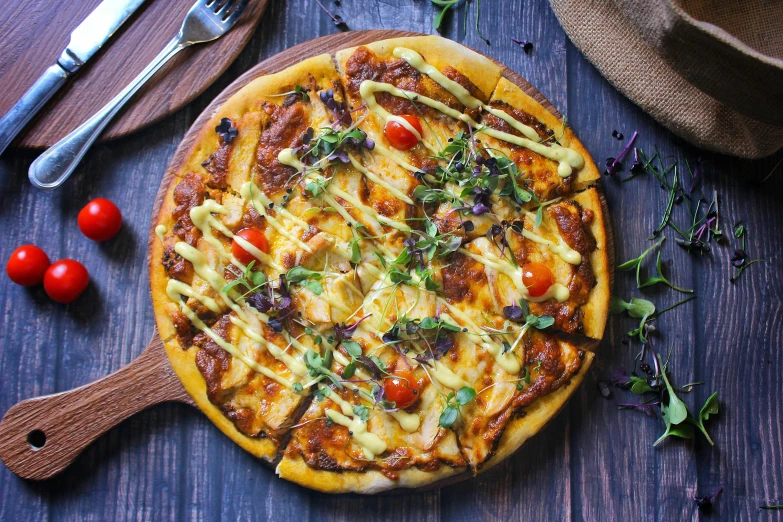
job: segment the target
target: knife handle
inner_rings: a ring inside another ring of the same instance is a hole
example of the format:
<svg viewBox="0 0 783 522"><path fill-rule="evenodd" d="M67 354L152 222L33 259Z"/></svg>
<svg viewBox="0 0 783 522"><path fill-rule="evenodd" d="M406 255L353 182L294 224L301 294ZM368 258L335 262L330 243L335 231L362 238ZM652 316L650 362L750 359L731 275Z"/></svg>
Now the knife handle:
<svg viewBox="0 0 783 522"><path fill-rule="evenodd" d="M56 63L47 69L44 73L22 97L3 117L0 121L0 155L17 135L33 117L65 82L70 73Z"/></svg>
<svg viewBox="0 0 783 522"><path fill-rule="evenodd" d="M136 78L101 109L80 126L39 156L30 166L28 176L32 184L38 189L49 190L59 187L71 174L86 153L107 125L139 88L161 67L178 52L190 44L182 41L178 38L174 38L158 55Z"/></svg>

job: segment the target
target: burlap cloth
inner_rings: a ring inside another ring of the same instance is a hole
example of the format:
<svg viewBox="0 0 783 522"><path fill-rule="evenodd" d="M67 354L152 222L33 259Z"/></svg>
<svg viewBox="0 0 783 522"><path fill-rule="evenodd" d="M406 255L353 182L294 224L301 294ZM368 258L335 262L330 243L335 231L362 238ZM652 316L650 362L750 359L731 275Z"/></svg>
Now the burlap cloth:
<svg viewBox="0 0 783 522"><path fill-rule="evenodd" d="M763 157L783 148L783 0L550 0L556 15L573 42L611 83L668 129L697 146L724 153L749 158Z"/></svg>

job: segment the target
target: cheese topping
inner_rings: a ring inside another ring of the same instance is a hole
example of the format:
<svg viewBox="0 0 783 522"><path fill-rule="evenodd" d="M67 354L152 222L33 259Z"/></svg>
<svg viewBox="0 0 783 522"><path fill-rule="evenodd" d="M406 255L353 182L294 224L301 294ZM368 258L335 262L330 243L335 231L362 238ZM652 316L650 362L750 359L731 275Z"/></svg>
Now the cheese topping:
<svg viewBox="0 0 783 522"><path fill-rule="evenodd" d="M399 47L393 50L394 56L404 60L417 70L426 75L459 100L461 104L470 109L480 108L502 119L526 137L520 137L481 125L467 115L453 109L442 103L414 92L399 89L389 84L366 80L360 85L360 95L370 110L382 117L385 121L389 121L391 114L380 106L375 99L374 92L384 92L421 103L474 127L478 131L500 140L526 148L547 158L558 162L558 174L562 177L567 177L573 174L574 169L581 169L584 165L584 159L578 152L553 143L548 146L541 144L541 138L532 128L523 124L506 113L488 106L474 97L463 87L447 77L429 64L416 52L410 49ZM423 141L426 146L430 147L428 143ZM413 129L415 135L419 135Z"/></svg>
<svg viewBox="0 0 783 522"><path fill-rule="evenodd" d="M390 283L386 266L394 262L400 247L398 243L384 243L389 227L410 236L413 231L407 223L391 218L364 204L354 189L347 189L321 175L317 165L310 167L299 159L294 149L285 148L277 155L278 161L302 173L302 179L318 182L325 189L319 196L328 207L315 210L336 212L350 224L361 222L375 237L366 238L381 262L369 255L346 269L329 268L330 253L339 260L333 267L344 267L352 257L352 244L335 232L320 231L329 241L322 274L329 277L320 294L306 293L316 306L326 309L327 319L315 319L307 324L324 331L324 325L314 326L312 321L329 322L334 316L354 318L368 312L374 318L361 323L354 331L355 338L364 339L367 355L385 346L380 337L398 320L416 310L423 295L436 303L443 319L468 330L452 333L462 343L472 343L491 355L499 368L513 376L519 375L523 357L516 350L529 328L523 326L512 345L508 345L482 330L470 315L423 286L419 274L411 273L411 286ZM259 317L266 324L271 318L250 306L235 288L223 291L229 282L209 264L206 254L181 240L175 244L174 251L192 264L196 274L214 290L216 298L202 294L191 286L174 279L167 281L167 294L194 326L232 356L251 369L290 389L314 385L318 379L305 386L295 380L309 375L301 356L310 348L286 332L280 333L289 345L284 348L268 340L254 328ZM436 155L441 152L404 118L390 113L377 102L374 94L383 92L427 106L494 138L526 148L558 163L558 174L565 178L585 164L579 152L554 143L544 144L535 129L472 96L468 90L429 64L414 50L398 47L392 52L449 92L466 108L484 111L506 122L523 136L507 133L481 125L468 115L432 98L385 83L368 80L361 82L359 92L368 109L386 123L396 121ZM227 208L213 199L205 199L203 204L192 208L189 215L194 225L220 257L243 269L247 269L215 233L215 229L275 271L282 273L285 269L270 256L231 231L219 217L232 215ZM299 237L311 227L307 221L291 213L282 205L276 205L252 180L241 185L240 196L265 218L271 229L302 251L312 254L314 249ZM228 318L244 335L285 365L294 378L290 380L262 364L216 333L182 300L182 296L194 299L216 315L227 307L233 312ZM366 458L372 460L388 449L384 439L368 430L368 423L355 413L353 405L320 382L318 386L337 408L325 408L325 414L330 421L345 427ZM474 368L456 373L448 366L448 359L420 362L412 358L427 351L415 340L407 340L406 350L398 352L412 367L422 366L433 382L455 391L475 383ZM568 301L571 292L557 282L542 296L533 299L523 283L521 271L491 250L477 254L463 247L459 252L508 277L522 296L529 301L538 302L553 298L559 302ZM416 204L409 194L367 167L361 157L347 152L351 168L408 206ZM546 247L568 264L579 265L583 257L558 237L554 241L524 229L523 237ZM355 370L356 380L341 383L376 412L374 399L369 390L371 376L361 366ZM393 417L406 433L416 433L423 425L420 415L400 410L380 413ZM400 154L375 143L374 151L409 172L420 171ZM345 367L352 361L338 351L332 351L335 361ZM154 231L162 243L167 230L165 225L158 225ZM461 192L456 185L445 189ZM388 308L393 298L395 310ZM387 312L394 314L394 319L387 318Z"/></svg>

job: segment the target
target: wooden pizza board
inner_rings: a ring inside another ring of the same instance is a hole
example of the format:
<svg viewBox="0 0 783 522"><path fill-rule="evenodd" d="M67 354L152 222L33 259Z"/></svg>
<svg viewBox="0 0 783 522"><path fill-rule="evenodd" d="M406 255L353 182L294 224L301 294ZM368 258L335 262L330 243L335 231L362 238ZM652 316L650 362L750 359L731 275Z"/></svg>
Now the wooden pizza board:
<svg viewBox="0 0 783 522"><path fill-rule="evenodd" d="M42 148L51 146L85 121L123 89L163 48L178 33L181 23L195 0L147 0L83 68L76 73L44 107L16 140L15 145L28 148ZM134 132L167 116L191 101L217 79L234 60L248 42L270 0L250 0L245 12L232 30L216 41L194 46L181 52L166 64L132 99L101 136L101 140L116 138ZM3 15L0 20L0 114L5 114L48 67L54 63L68 44L71 32L102 0L3 0Z"/></svg>
<svg viewBox="0 0 783 522"><path fill-rule="evenodd" d="M137 359L118 371L95 382L70 391L24 400L10 408L0 423L0 458L12 472L23 478L39 480L52 477L69 465L88 444L119 423L145 408L162 402L173 401L195 405L169 364L162 342L155 330L149 344ZM299 44L260 63L242 75L221 93L197 118L178 147L163 177L153 210L147 245L158 240L154 230L158 213L172 178L185 160L201 129L214 113L228 98L253 79L276 72L310 57L384 39L421 34L401 31L372 30L333 34ZM522 77L503 65L503 75L519 86L557 117L562 117L550 102ZM614 264L614 246L610 220L606 219L607 247L612 277ZM430 489L463 480L472 475L464 473L426 487ZM605 199L599 188L604 215L608 216ZM150 264L157 260L147 259Z"/></svg>

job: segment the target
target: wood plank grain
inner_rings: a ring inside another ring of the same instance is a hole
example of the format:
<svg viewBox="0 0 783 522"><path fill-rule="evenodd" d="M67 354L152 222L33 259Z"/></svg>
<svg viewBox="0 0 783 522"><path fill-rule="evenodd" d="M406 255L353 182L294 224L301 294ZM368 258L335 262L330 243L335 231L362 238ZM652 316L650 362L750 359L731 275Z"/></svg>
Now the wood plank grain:
<svg viewBox="0 0 783 522"><path fill-rule="evenodd" d="M122 90L161 50L177 33L185 15L193 4L193 0L170 0L163 2L147 2L124 24L98 54L74 76L46 106L15 142L17 146L39 148L51 146L79 125ZM102 135L103 140L115 138L136 131L169 115L194 99L223 73L251 37L267 5L269 0L253 0L232 31L217 41L187 49L175 57L139 91ZM54 64L69 41L71 31L99 4L101 0L83 0L64 2L56 0L38 0L34 2L23 0L6 0L3 4L4 15L0 22L0 81L5 86L0 93L0 114L4 114L50 65Z"/></svg>

